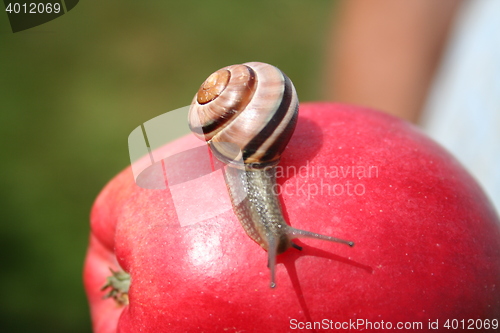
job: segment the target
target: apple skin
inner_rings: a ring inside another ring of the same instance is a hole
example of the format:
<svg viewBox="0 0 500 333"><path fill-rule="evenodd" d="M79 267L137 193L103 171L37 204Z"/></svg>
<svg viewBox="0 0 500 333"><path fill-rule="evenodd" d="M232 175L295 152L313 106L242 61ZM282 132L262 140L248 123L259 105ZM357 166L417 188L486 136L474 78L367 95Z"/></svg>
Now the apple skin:
<svg viewBox="0 0 500 333"><path fill-rule="evenodd" d="M500 319L500 223L494 208L476 182L452 156L410 124L380 112L358 107L326 103L301 103L297 128L281 160L280 166L303 167L302 172L278 178L278 183L287 189L281 196L286 219L294 227L355 241L354 247L311 239L296 240L304 250L289 249L278 257L276 289L269 288L270 276L267 266L267 253L247 236L231 210L197 224L180 227L169 190L142 189L135 184L130 168L123 171L105 187L96 200L91 213L91 236L84 272L84 280L95 332L292 332L291 319L300 322L330 320L337 322L364 320L396 324L404 321L423 322L423 332L428 330L428 322L439 320L440 329L447 319ZM110 267L116 270L121 268L132 275L128 306L119 306L111 299L101 299L105 292L101 291ZM376 166L371 177L346 176L311 175L323 167ZM326 187L345 186L342 195L307 192L309 184ZM188 149L198 143L194 137L188 136L168 144L167 149ZM213 207L213 197L199 203L209 212ZM347 180L351 185L351 195L347 194Z"/></svg>

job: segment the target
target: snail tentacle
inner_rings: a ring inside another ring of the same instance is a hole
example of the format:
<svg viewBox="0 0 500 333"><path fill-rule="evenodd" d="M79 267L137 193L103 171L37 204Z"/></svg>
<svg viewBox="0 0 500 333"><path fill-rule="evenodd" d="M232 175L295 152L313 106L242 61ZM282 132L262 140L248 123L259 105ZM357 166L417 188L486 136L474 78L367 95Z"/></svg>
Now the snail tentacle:
<svg viewBox="0 0 500 333"><path fill-rule="evenodd" d="M290 227L289 226L287 234L292 238L290 239L299 238L310 238L324 240L333 242L342 243L350 246L354 246L354 242L341 239L316 233Z"/></svg>
<svg viewBox="0 0 500 333"><path fill-rule="evenodd" d="M270 287L274 289L276 285L275 281L276 261L278 244L274 236L270 235L268 239L268 266L270 270L271 278Z"/></svg>

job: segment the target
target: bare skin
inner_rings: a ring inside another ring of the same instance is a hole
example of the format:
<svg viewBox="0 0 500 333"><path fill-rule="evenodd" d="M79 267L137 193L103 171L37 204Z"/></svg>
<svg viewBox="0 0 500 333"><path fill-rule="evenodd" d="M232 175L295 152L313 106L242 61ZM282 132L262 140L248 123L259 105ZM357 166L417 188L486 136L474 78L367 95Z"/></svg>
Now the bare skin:
<svg viewBox="0 0 500 333"><path fill-rule="evenodd" d="M458 0L343 0L339 5L339 14L332 29L327 60L324 97L333 101L367 106L385 111L388 113L413 122L417 122L429 87L437 66L451 26L462 1Z"/></svg>

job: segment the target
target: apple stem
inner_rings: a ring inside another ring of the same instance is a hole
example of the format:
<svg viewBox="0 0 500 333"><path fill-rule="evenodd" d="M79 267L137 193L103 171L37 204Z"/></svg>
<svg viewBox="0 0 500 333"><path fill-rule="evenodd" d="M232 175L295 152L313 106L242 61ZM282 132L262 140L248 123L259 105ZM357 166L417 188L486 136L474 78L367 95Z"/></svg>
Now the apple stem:
<svg viewBox="0 0 500 333"><path fill-rule="evenodd" d="M109 292L103 296L104 299L109 298L113 298L118 305L124 305L128 304L128 293L130 285L130 275L123 270L115 271L111 268L109 268L112 275L106 278L106 284L100 289L103 291L109 288Z"/></svg>

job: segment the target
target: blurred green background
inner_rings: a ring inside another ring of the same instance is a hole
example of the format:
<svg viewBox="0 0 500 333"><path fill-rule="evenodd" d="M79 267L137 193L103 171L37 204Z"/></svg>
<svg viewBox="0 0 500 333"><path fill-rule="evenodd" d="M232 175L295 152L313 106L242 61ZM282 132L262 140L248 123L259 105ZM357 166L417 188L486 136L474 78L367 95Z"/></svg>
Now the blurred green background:
<svg viewBox="0 0 500 333"><path fill-rule="evenodd" d="M0 14L0 127L1 177L0 276L1 292L0 331L5 332L91 332L91 326L88 308L82 284L82 269L89 232L88 216L94 199L106 182L129 164L127 138L130 132L142 123L167 111L188 105L200 85L210 73L227 65L251 61L267 62L278 66L293 80L302 101L321 99L320 89L327 37L336 2L323 0L188 1L81 1L72 11L49 23L15 34L11 32L6 13Z"/></svg>

